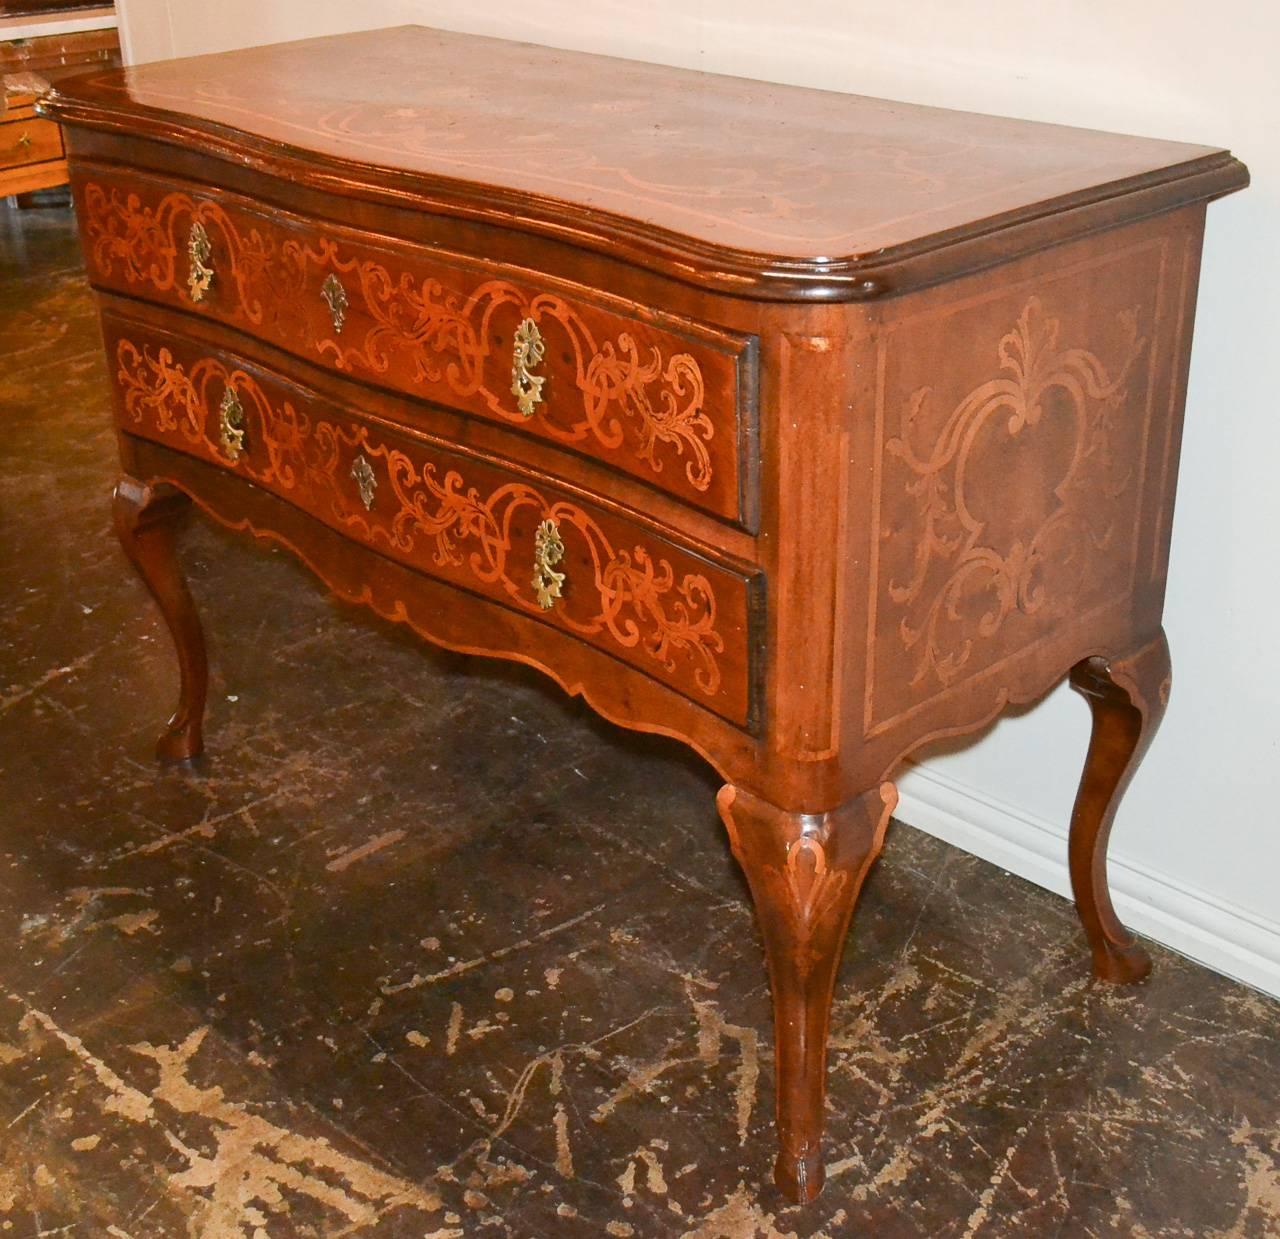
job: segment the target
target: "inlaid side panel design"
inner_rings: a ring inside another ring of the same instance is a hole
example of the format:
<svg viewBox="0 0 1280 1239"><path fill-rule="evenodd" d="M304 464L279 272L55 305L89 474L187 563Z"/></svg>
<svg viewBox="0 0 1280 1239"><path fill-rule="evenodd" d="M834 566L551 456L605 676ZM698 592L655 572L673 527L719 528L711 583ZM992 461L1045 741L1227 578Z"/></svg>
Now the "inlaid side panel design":
<svg viewBox="0 0 1280 1239"><path fill-rule="evenodd" d="M748 339L635 307L628 316L570 294L557 281L510 277L502 269L445 260L425 248L391 242L374 243L341 226L253 206L232 194L96 172L76 186L92 279L101 286L199 312L350 375L448 404L584 452L718 514L748 523L754 503L745 453L752 407L754 348Z"/></svg>
<svg viewBox="0 0 1280 1239"><path fill-rule="evenodd" d="M1133 587L1167 248L1157 240L1047 279L1009 288L896 324L882 344L880 389L881 479L867 709L868 730L874 733L1062 628L1081 622L1100 609L1126 606Z"/></svg>
<svg viewBox="0 0 1280 1239"><path fill-rule="evenodd" d="M755 578L713 562L610 512L585 504L487 461L393 434L245 360L109 317L105 325L123 429L219 465L279 494L351 537L408 564L574 634L637 667L735 722L749 722L749 628Z"/></svg>

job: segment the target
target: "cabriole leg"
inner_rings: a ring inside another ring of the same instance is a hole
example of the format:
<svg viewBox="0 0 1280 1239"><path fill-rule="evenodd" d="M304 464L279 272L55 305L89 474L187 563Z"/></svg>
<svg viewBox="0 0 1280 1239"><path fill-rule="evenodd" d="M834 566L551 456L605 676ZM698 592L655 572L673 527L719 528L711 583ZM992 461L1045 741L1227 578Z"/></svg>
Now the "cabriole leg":
<svg viewBox="0 0 1280 1239"><path fill-rule="evenodd" d="M174 643L180 668L179 703L157 745L157 757L168 762L194 758L203 750L202 727L207 687L207 663L203 634L196 610L175 555L176 522L189 505L189 498L172 488L150 487L126 475L117 484L113 493L113 523L122 546L159 606Z"/></svg>
<svg viewBox="0 0 1280 1239"><path fill-rule="evenodd" d="M1168 644L1162 629L1153 640L1128 657L1110 661L1094 657L1077 664L1070 674L1070 684L1088 700L1092 714L1092 732L1085 766L1074 807L1069 838L1070 875L1077 909L1090 944L1095 976L1108 981L1129 982L1143 978L1150 970L1150 957L1118 920L1110 898L1107 876L1107 845L1116 809L1163 716L1172 682Z"/></svg>
<svg viewBox="0 0 1280 1239"><path fill-rule="evenodd" d="M825 1054L833 986L850 920L865 876L880 851L889 816L898 798L893 784L886 784L834 810L819 814L790 813L732 784L723 787L716 800L736 857L745 872L752 893L766 948L775 1016L778 1155L775 1170L776 1183L788 1198L802 1203L817 1197L824 1180L821 1146L825 1092Z"/></svg>

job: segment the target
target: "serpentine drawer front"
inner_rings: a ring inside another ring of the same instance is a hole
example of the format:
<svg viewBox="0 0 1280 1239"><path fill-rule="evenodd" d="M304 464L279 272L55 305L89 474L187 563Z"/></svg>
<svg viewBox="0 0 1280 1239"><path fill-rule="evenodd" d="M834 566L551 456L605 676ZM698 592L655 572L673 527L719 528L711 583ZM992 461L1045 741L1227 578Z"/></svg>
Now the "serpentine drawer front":
<svg viewBox="0 0 1280 1239"><path fill-rule="evenodd" d="M778 1187L800 1202L822 1189L825 1048L837 967L861 886L883 845L900 762L932 739L977 733L1010 704L1037 700L1065 678L1088 700L1094 726L1064 856L1095 975L1113 982L1143 977L1150 961L1116 917L1106 886L1106 847L1118 800L1168 704L1172 676L1162 616L1206 203L1248 183L1228 151L909 106L408 27L145 65L65 82L40 107L65 128L86 266L100 299L123 469L112 499L116 533L168 623L181 669L180 705L159 740L163 759L200 754L207 671L202 629L175 555L176 519L191 502L221 523L291 548L335 592L450 648L527 662L618 724L678 738L723 777L716 806L755 903L774 998ZM405 991L370 1020L404 1021Z"/></svg>
<svg viewBox="0 0 1280 1239"><path fill-rule="evenodd" d="M731 569L628 519L495 463L405 435L324 399L239 355L214 350L113 315L104 317L104 336L114 372L120 429L217 465L271 491L374 550L582 638L742 725L750 716L750 625L761 592L760 573Z"/></svg>
<svg viewBox="0 0 1280 1239"><path fill-rule="evenodd" d="M72 188L83 225L91 278L98 286L200 313L344 373L468 411L587 454L735 522L754 519L755 493L749 448L754 424L754 351L750 339L524 271L439 254L276 208L268 209L210 187L98 168L77 172Z"/></svg>

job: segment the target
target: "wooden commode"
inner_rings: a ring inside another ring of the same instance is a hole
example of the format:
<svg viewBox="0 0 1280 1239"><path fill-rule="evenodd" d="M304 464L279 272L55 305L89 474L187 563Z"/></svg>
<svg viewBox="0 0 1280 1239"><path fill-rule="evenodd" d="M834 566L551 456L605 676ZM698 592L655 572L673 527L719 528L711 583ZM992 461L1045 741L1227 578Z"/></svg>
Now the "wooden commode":
<svg viewBox="0 0 1280 1239"><path fill-rule="evenodd" d="M1007 705L1038 699L1066 676L1090 700L1094 727L1070 834L1071 880L1099 977L1140 978L1148 959L1114 916L1104 862L1114 807L1166 707L1171 673L1161 619L1205 203L1248 183L1244 167L1224 151L784 87L410 27L153 64L65 81L39 107L64 127L85 258L101 309L124 472L114 494L115 527L171 628L181 667L181 701L159 744L166 759L199 754L207 669L200 625L174 556L174 520L190 500L220 522L291 548L332 590L451 648L535 665L614 722L684 740L724 777L718 810L752 889L767 952L776 1015L778 1184L795 1200L821 1189L825 1042L834 977L856 899L895 805L894 770L927 740L979 731Z"/></svg>

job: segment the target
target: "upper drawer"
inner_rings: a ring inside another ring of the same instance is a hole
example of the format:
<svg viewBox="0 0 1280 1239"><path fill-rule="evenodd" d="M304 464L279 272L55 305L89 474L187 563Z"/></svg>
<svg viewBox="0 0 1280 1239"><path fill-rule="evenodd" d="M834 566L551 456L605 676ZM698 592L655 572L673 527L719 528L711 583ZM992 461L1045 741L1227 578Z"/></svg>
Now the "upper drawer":
<svg viewBox="0 0 1280 1239"><path fill-rule="evenodd" d="M755 339L700 324L521 269L510 269L266 207L229 192L92 166L76 169L73 182L91 279L99 286L196 311L356 378L412 394L531 433L595 458L699 507L753 529L755 517Z"/></svg>
<svg viewBox="0 0 1280 1239"><path fill-rule="evenodd" d="M59 126L54 122L32 116L0 122L0 169L61 159L63 155L63 148Z"/></svg>

